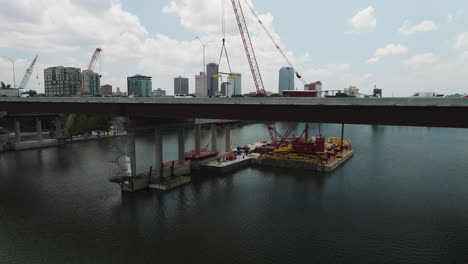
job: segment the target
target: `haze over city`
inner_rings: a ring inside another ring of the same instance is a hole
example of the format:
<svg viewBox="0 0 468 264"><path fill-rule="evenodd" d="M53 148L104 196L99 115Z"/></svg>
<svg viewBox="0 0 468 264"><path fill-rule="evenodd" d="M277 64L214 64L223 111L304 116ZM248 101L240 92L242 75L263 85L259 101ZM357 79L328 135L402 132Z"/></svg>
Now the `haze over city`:
<svg viewBox="0 0 468 264"><path fill-rule="evenodd" d="M444 94L467 92L468 33L467 2L462 0L446 2L434 1L393 1L389 2L355 1L297 1L291 2L258 0L250 1L266 26L273 34L307 82L322 81L324 89L340 89L352 85L358 86L365 93L371 93L374 84L383 89L387 96L408 96L418 91L433 91ZM28 87L44 93L43 70L48 67L62 65L85 69L95 48L99 47L103 49L101 60L94 71L102 72L101 85L108 83L126 92L126 77L138 74L153 76L153 89L163 88L170 94L173 90L173 78L178 76L189 77L190 93L195 89L195 75L203 70L202 47L196 37L210 43L206 47L206 62L218 62L222 36L222 0L148 1L91 1L87 0L59 1L49 0L33 1L3 0L0 12L0 55L12 58L22 58L15 63L17 81L21 78L35 54L39 54L39 59ZM288 66L249 11L245 10L247 20L266 89L277 93L279 68ZM255 90L230 2L226 1L225 11L226 25L226 43L232 66L232 71L243 73L243 92L247 93ZM0 58L0 80L12 83L11 62ZM219 70L227 71L227 64L223 57ZM296 87L302 89L300 82L296 80Z"/></svg>

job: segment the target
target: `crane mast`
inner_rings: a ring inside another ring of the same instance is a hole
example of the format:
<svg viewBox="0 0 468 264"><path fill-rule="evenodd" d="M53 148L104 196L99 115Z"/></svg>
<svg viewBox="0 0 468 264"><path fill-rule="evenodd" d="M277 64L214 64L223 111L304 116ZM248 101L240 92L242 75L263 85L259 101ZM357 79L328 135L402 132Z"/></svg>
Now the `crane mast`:
<svg viewBox="0 0 468 264"><path fill-rule="evenodd" d="M266 93L261 75L250 36L240 2L240 0L231 0L238 26L243 42L244 47L246 54L250 67L252 75L256 88L257 94L266 95Z"/></svg>
<svg viewBox="0 0 468 264"><path fill-rule="evenodd" d="M24 76L20 84L19 89L25 89L29 80L31 75L32 75L34 67L36 63L38 57L37 53L34 59L31 64L26 71Z"/></svg>

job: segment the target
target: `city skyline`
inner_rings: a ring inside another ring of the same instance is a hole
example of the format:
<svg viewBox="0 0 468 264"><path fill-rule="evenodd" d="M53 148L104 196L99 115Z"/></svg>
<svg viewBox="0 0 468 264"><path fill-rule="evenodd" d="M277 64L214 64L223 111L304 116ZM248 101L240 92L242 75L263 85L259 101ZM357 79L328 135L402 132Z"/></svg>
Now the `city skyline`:
<svg viewBox="0 0 468 264"><path fill-rule="evenodd" d="M368 1L354 1L350 3L340 3L340 8L336 10L336 2L322 3L299 1L293 5L257 0L251 2L262 20L307 82L323 81L324 89L340 89L353 85L358 86L364 93L370 93L375 83L389 95L408 96L417 91L435 91L446 94L467 92L468 32L466 11L468 4L462 0L443 4L424 1L375 3ZM35 54L39 54L38 63L28 88L44 92L43 68L61 65L85 69L95 48L103 48L102 61L97 64L95 71L102 74L101 82L111 84L116 87L126 87L126 78L137 72L154 78L160 86L170 91L174 76L182 75L190 78L190 94L195 92L195 77L202 69L202 47L196 37L206 42L206 63L217 62L221 45L221 1L209 0L164 1L156 3L145 0L137 4L129 0L93 2L78 0L61 3L6 0L0 14L0 31L4 37L0 42L0 55L14 59L23 57L15 63L17 81L21 78ZM251 14L244 10L266 89L277 93L279 68L288 66ZM233 71L244 75L243 86L244 94L255 90L250 72L230 5L226 5L226 44L231 60ZM0 80L12 83L11 62L0 58ZM221 61L220 71L228 72L226 63ZM71 20L80 22L83 30L68 25L77 25ZM400 15L394 16L392 10L401 10ZM309 10L324 10L312 14ZM31 32L30 27L39 29Z"/></svg>

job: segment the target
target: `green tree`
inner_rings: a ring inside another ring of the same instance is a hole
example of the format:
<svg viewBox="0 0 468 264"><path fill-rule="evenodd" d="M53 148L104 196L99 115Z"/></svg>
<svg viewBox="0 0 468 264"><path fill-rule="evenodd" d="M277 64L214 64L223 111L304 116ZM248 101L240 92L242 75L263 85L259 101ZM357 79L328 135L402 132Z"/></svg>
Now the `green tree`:
<svg viewBox="0 0 468 264"><path fill-rule="evenodd" d="M76 119L74 123L71 128L71 133L72 135L81 134L95 130L107 130L107 129L109 125L109 121L108 117L97 116L83 115L79 115Z"/></svg>

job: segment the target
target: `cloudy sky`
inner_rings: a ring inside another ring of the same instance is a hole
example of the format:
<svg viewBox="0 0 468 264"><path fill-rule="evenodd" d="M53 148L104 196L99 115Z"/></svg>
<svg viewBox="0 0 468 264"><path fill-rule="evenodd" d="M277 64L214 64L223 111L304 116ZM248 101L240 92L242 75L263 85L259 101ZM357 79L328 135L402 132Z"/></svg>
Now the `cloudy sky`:
<svg viewBox="0 0 468 264"><path fill-rule="evenodd" d="M441 1L437 0L352 1L334 0L294 0L290 1L248 0L307 82L322 81L325 89L339 89L352 85L358 86L363 93L371 93L374 84L383 89L386 96L407 96L417 91L436 91L440 93L468 93L468 0ZM22 58L16 62L16 83L20 82L25 70L35 55L39 54L38 64L27 88L43 91L43 68L60 65L86 68L96 46L103 49L101 61L95 68L102 73L101 84L108 83L126 92L126 77L136 74L153 76L153 89L162 88L173 94L173 78L179 75L190 78L190 91L194 91L194 76L202 70L202 47L196 36L207 42L206 62L218 62L221 46L222 0L0 0L0 56L7 56L13 59ZM244 10L266 89L274 92L278 90L278 69L287 65L245 5ZM255 90L232 9L231 1L225 0L226 41L233 72L242 72L244 93ZM0 80L9 83L13 83L11 62L0 58ZM226 61L222 60L220 70L228 71ZM296 87L303 85L296 79Z"/></svg>

